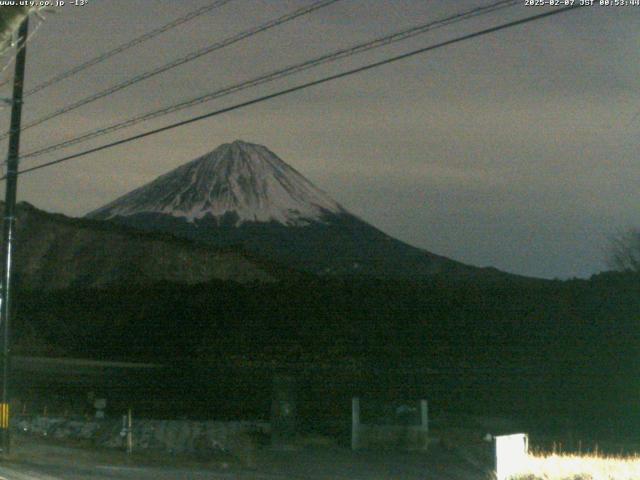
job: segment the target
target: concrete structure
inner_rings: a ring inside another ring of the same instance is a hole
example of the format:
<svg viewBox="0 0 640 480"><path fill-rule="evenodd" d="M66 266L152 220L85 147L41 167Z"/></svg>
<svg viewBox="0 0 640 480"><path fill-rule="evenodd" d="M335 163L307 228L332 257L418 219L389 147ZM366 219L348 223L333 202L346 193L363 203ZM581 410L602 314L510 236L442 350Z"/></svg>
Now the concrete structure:
<svg viewBox="0 0 640 480"><path fill-rule="evenodd" d="M361 418L361 411L360 398L356 397L352 398L352 433L351 446L353 451L364 448L394 448L404 450L424 450L428 448L429 438L428 401L423 399L419 401L420 421L416 424L388 424L362 423Z"/></svg>

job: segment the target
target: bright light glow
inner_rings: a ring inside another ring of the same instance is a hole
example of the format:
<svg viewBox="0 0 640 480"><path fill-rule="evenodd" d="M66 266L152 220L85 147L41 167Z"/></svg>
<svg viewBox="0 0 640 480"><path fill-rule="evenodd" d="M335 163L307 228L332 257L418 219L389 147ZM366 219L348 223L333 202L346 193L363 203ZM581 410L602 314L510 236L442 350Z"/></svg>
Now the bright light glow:
<svg viewBox="0 0 640 480"><path fill-rule="evenodd" d="M527 462L528 456L528 438L526 434L515 434L511 435L495 436L496 474L497 480L505 480L513 476L522 472L522 466Z"/></svg>
<svg viewBox="0 0 640 480"><path fill-rule="evenodd" d="M640 456L626 457L616 457L591 454L587 455L569 455L554 454L550 455L529 455L525 465L521 466L515 479L542 480L586 479L593 480L635 480L640 479Z"/></svg>

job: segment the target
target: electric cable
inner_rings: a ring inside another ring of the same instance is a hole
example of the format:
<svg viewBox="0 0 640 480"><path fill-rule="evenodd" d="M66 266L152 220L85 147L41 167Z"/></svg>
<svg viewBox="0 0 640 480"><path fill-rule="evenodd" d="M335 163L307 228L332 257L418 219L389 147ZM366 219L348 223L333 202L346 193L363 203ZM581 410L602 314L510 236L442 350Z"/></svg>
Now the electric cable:
<svg viewBox="0 0 640 480"><path fill-rule="evenodd" d="M202 95L195 97L173 105L137 115L126 120L90 131L73 138L26 153L20 157L24 159L38 156L75 145L131 126L210 101L250 88L286 77L315 67L397 42L411 38L420 34L465 20L497 11L518 4L520 0L502 0L487 6L476 8L441 19L417 26L350 47L341 49L255 78Z"/></svg>
<svg viewBox="0 0 640 480"><path fill-rule="evenodd" d="M25 124L21 127L21 131L27 130L100 99L104 98L126 88L194 60L267 30L283 24L342 0L319 0L308 6L301 8L258 26L198 50L152 70L142 73L122 82L57 110ZM7 138L12 132L8 131L0 135L0 140Z"/></svg>
<svg viewBox="0 0 640 480"><path fill-rule="evenodd" d="M431 51L468 40L553 16L584 7L581 5L573 5L552 10L548 12L530 16L471 33L392 57L373 63L306 83L211 112L149 131L93 148L19 171L19 174L28 173L111 148L160 133L239 109L276 98L305 89L356 74ZM7 176L0 178L0 180L5 180Z"/></svg>
<svg viewBox="0 0 640 480"><path fill-rule="evenodd" d="M0 70L0 76L12 65L20 51L26 47L32 40L37 33L41 26L45 22L45 17L40 14L36 11L36 14L40 20L29 34L27 38L24 43L16 48L16 51L12 54L10 59L4 64ZM0 57L4 55L9 49L13 48L13 45L8 47L0 53ZM0 87L2 87L8 83L10 78L1 82L0 83Z"/></svg>
<svg viewBox="0 0 640 480"><path fill-rule="evenodd" d="M114 56L142 43L152 39L161 34L199 17L234 0L217 0L217 1L192 11L168 23L131 40L80 64L45 81L26 91L24 95L25 98L77 74Z"/></svg>

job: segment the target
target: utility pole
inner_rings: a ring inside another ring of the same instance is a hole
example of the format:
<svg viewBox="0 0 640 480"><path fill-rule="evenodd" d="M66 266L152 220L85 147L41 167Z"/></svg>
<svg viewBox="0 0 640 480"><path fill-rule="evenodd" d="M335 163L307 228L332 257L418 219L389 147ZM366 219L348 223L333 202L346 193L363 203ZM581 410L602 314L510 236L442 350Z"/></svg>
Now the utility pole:
<svg viewBox="0 0 640 480"><path fill-rule="evenodd" d="M14 238L18 172L22 104L26 55L26 43L28 32L28 15L19 28L14 80L9 145L7 163L4 221L2 244L2 289L0 301L0 322L2 353L0 357L0 363L2 367L2 391L0 407L0 428L2 444L2 455L8 455L10 450L10 413L9 409L10 361L11 288L12 284L12 259Z"/></svg>

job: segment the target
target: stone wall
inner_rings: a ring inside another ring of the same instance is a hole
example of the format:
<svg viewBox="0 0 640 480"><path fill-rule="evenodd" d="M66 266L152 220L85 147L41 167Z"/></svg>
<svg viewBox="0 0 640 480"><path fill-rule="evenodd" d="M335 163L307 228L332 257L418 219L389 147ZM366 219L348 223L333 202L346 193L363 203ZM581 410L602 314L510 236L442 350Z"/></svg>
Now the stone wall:
<svg viewBox="0 0 640 480"><path fill-rule="evenodd" d="M147 449L178 453L188 453L225 452L233 454L236 450L253 448L260 438L270 434L270 425L265 422L230 421L151 420L133 418L133 449ZM126 440L121 419L87 420L81 417L71 418L34 416L14 419L13 428L25 434L61 439L75 439L91 441L94 445L115 448L123 448Z"/></svg>

